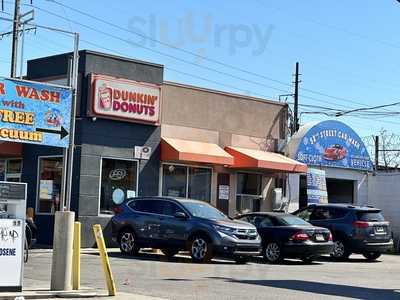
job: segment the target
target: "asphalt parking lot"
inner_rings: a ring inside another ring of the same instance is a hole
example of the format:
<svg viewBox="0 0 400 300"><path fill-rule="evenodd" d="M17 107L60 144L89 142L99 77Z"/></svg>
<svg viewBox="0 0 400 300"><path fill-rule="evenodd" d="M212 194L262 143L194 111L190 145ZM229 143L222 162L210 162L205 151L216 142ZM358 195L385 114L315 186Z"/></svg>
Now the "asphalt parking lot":
<svg viewBox="0 0 400 300"><path fill-rule="evenodd" d="M323 258L310 265L306 265L297 260L289 260L279 265L270 265L255 261L242 266L226 260L216 260L209 264L193 264L188 257L183 255L168 261L161 254L145 253L135 258L123 256L116 249L109 252L112 268L118 291L129 293L172 299L294 299L350 299L383 300L400 299L400 256L390 255L383 255L378 262L368 263L360 256L353 255L348 262L334 262L327 258ZM25 287L49 285L51 262L51 250L33 250L25 267ZM103 274L101 270L100 259L95 251L89 251L82 255L82 285L98 289L105 289L105 283Z"/></svg>

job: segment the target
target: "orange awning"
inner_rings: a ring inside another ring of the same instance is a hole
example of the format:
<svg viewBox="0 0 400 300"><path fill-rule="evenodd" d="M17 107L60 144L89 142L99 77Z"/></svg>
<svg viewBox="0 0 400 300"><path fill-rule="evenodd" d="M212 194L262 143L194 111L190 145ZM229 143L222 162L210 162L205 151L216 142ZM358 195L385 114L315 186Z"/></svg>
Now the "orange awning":
<svg viewBox="0 0 400 300"><path fill-rule="evenodd" d="M177 139L169 138L162 138L161 145L161 159L164 161L182 161L214 164L229 165L233 165L233 157L216 144L210 143L201 142Z"/></svg>
<svg viewBox="0 0 400 300"><path fill-rule="evenodd" d="M280 154L271 152L235 147L227 147L224 149L234 157L234 164L230 167L237 168L259 168L289 173L303 173L307 172L307 165L304 164Z"/></svg>

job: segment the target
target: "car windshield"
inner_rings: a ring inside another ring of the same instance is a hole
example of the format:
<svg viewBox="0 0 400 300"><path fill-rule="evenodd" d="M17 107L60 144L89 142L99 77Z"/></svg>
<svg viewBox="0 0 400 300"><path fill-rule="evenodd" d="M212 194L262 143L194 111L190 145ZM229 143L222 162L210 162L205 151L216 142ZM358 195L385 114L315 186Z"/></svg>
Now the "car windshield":
<svg viewBox="0 0 400 300"><path fill-rule="evenodd" d="M189 202L185 202L183 203L182 203L189 211L193 216L203 218L214 220L221 220L229 218L217 209L210 205L206 203Z"/></svg>
<svg viewBox="0 0 400 300"><path fill-rule="evenodd" d="M289 215L282 215L284 216L279 216L278 219L284 225L310 225L309 223L298 217Z"/></svg>

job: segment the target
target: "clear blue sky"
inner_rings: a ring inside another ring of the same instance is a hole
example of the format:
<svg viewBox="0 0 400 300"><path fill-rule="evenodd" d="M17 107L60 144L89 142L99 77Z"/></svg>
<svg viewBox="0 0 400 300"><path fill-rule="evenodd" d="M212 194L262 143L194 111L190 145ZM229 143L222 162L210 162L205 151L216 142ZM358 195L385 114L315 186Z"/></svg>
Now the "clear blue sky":
<svg viewBox="0 0 400 300"><path fill-rule="evenodd" d="M373 106L400 101L400 36L398 32L400 25L400 4L393 0L338 0L332 1L310 0L285 0L213 1L209 0L197 1L130 1L58 0L65 4L122 27L118 29L46 0L33 0L33 4L43 10L36 9L35 22L81 33L81 49L90 49L122 55L165 65L165 79L201 86L257 96L264 95L269 98L277 99L279 95L292 92L291 82L295 62L300 61L301 83L300 103L324 106L346 110L366 106ZM25 60L72 50L71 38L39 29L36 34L30 33L26 36ZM400 133L400 121L398 117L381 117L359 118L347 116L338 118L349 124L362 136L377 134L382 127L391 132ZM133 31L229 65L263 76L259 77L196 57L136 36L128 31ZM9 36L0 40L0 75L9 76L10 47L11 40ZM302 114L301 122L331 118L323 115ZM11 24L0 20L0 29L3 33L11 28ZM6 12L12 13L13 1L5 1ZM107 35L85 28L82 24L104 31ZM300 111L318 111L318 109L302 107ZM194 64L217 70L219 73L193 65ZM46 13L43 8L64 18ZM400 105L390 110L400 111ZM4 13L0 13L1 17L11 17ZM28 11L29 7L23 6L22 11ZM29 4L29 0L20 0L25 4ZM137 43L147 48L137 47ZM170 57L177 57L185 62Z"/></svg>

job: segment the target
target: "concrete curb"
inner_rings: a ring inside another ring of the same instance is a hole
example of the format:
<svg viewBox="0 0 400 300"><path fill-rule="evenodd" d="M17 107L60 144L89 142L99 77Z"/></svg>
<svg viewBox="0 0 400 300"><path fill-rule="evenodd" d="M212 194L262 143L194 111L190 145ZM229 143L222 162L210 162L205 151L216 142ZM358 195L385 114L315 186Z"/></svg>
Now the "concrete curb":
<svg viewBox="0 0 400 300"><path fill-rule="evenodd" d="M167 299L128 293L124 293L120 292L115 296L108 296L108 293L104 292L98 292L91 290L67 291L60 291L40 290L26 291L11 293L0 293L0 300L14 300L18 297L22 297L19 299L51 299L56 298L79 299L94 299L92 298L101 299L107 299L107 298L115 300L164 300L168 300Z"/></svg>

